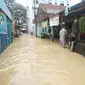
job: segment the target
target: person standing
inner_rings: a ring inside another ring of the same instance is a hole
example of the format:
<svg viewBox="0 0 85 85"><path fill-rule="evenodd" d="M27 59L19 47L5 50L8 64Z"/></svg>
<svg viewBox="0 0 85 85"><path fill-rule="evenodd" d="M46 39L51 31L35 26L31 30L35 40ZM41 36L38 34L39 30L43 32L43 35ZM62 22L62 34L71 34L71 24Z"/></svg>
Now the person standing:
<svg viewBox="0 0 85 85"><path fill-rule="evenodd" d="M31 34L33 37L34 26L31 30Z"/></svg>
<svg viewBox="0 0 85 85"><path fill-rule="evenodd" d="M54 42L54 29L55 28L51 27L51 32L52 38L52 42Z"/></svg>
<svg viewBox="0 0 85 85"><path fill-rule="evenodd" d="M64 28L62 28L59 33L60 39L60 41L61 47L65 48L66 40L67 34L67 30Z"/></svg>

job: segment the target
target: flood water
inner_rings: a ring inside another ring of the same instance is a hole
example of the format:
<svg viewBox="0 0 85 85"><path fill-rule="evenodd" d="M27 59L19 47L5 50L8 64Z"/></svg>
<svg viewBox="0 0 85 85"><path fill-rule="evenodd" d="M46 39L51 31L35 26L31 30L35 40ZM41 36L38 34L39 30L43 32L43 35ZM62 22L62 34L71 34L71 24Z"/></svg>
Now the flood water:
<svg viewBox="0 0 85 85"><path fill-rule="evenodd" d="M67 49L61 48L59 43L55 42L54 43L49 40L42 39L33 37L29 35L24 35L19 38L14 40L14 41L0 56L0 85L85 85L85 58L82 56L76 53L71 52Z"/></svg>

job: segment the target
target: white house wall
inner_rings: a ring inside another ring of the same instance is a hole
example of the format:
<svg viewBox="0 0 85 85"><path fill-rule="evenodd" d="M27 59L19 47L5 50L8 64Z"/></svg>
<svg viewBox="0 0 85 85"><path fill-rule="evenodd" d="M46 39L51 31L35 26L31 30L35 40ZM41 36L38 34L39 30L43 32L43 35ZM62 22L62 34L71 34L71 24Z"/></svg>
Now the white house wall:
<svg viewBox="0 0 85 85"><path fill-rule="evenodd" d="M70 0L39 0L39 3L44 3L48 4L49 2L53 4L56 4L56 1L59 6L60 4L60 2L63 1L65 6L67 6L68 2L70 5Z"/></svg>
<svg viewBox="0 0 85 85"><path fill-rule="evenodd" d="M61 11L62 10L57 10L51 9L47 9L47 13L54 13L55 14Z"/></svg>

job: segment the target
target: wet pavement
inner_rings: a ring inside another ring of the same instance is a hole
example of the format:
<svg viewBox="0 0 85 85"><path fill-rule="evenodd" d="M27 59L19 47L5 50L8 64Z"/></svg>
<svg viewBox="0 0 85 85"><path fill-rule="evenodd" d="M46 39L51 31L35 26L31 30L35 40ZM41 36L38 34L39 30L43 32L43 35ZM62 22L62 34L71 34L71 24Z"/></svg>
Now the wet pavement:
<svg viewBox="0 0 85 85"><path fill-rule="evenodd" d="M82 56L76 53L71 52L67 49L61 48L59 43L55 42L54 43L49 40L46 40L42 39L33 37L29 35L24 35L19 38L14 40L14 41L0 56L0 85L85 85L85 58Z"/></svg>

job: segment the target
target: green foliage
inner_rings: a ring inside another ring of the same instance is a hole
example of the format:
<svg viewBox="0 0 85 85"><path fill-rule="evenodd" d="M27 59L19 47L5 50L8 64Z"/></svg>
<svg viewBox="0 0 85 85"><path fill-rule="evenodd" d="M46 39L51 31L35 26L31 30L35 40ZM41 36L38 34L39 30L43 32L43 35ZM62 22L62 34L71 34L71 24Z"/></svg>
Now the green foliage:
<svg viewBox="0 0 85 85"><path fill-rule="evenodd" d="M79 25L80 33L85 33L85 17L81 17L79 21Z"/></svg>
<svg viewBox="0 0 85 85"><path fill-rule="evenodd" d="M15 19L15 21L17 21L21 20L21 22L27 22L27 11L25 7L20 4L15 2L15 0L5 0L7 6L11 12Z"/></svg>

